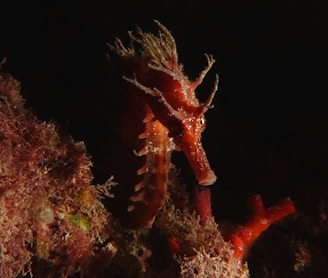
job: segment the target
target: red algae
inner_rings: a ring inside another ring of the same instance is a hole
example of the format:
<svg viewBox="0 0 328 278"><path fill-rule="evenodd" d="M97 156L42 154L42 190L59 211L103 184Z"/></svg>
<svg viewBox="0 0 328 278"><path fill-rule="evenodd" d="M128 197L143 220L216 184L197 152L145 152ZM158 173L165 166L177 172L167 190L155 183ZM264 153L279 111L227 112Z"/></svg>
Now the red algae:
<svg viewBox="0 0 328 278"><path fill-rule="evenodd" d="M95 254L101 250L102 246L110 232L108 224L110 217L99 200L98 193L95 187L91 185L90 160L86 153L84 144L74 142L71 137L58 134L55 125L39 121L30 111L24 109L24 103L20 93L20 83L9 75L0 74L0 173L1 177L0 184L0 277L15 277L21 274L30 273L37 277L46 277L43 269L46 264L53 271L50 277L67 276L77 272L88 273L96 259Z"/></svg>

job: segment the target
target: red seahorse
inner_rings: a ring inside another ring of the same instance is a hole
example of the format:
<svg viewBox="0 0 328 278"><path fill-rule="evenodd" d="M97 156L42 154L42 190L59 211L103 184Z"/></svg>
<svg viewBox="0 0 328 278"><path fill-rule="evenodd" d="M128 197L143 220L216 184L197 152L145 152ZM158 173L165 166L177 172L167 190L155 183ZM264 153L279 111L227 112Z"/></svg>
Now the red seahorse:
<svg viewBox="0 0 328 278"><path fill-rule="evenodd" d="M155 21L160 30L157 35L146 33L138 28L136 34L130 32L131 46L127 48L118 38L110 48L125 64L123 78L127 83L123 98L125 102L124 107L124 119L121 119L119 130L122 142L126 145L126 151L132 153L137 157L129 166L139 165L135 172L136 183L134 187L135 192L130 199L130 203L128 207L129 225L136 227L150 226L153 222L157 212L163 206L167 193L168 174L171 163L171 151L176 150L182 150L193 170L196 179L201 186L212 185L216 181L216 177L210 166L201 142L201 134L205 127L205 119L204 114L210 107L218 85L218 77L216 77L213 90L205 103L200 103L195 95L195 90L212 66L214 62L213 56L205 55L208 64L195 81L190 81L182 71L182 66L178 62L175 40L167 29L157 21Z"/></svg>

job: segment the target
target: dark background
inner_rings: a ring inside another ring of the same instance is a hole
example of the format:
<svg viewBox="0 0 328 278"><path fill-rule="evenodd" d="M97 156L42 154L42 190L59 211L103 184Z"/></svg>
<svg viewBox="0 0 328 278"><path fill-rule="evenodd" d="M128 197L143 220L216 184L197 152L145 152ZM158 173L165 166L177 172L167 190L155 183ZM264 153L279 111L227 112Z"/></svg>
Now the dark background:
<svg viewBox="0 0 328 278"><path fill-rule="evenodd" d="M248 215L247 198L255 194L261 194L268 207L285 197L290 197L295 203L297 214L279 223L263 234L250 252L249 265L253 277L328 277L327 268L328 212L327 205L328 161L327 92L328 32L328 2L323 0L282 0L154 1L48 1L42 4L28 1L21 3L0 4L0 58L7 57L3 70L11 73L22 83L22 93L27 102L27 106L42 120L54 120L77 140L85 141L89 152L93 157L95 182L102 182L111 174L102 172L107 146L111 136L107 127L110 119L106 118L106 93L110 88L105 55L108 51L105 42L113 42L116 36L126 39L128 30L133 30L136 24L151 33L157 31L152 19L157 19L171 31L176 40L180 61L189 77L194 78L206 64L203 53L213 54L217 62L199 91L199 99L205 99L208 94L215 71L220 77L219 92L214 101L215 108L207 112L207 128L203 135L203 144L218 179L212 191L214 213L219 222L228 220L238 224L246 221ZM181 162L182 176L187 182L192 173ZM303 254L303 267L295 267Z"/></svg>

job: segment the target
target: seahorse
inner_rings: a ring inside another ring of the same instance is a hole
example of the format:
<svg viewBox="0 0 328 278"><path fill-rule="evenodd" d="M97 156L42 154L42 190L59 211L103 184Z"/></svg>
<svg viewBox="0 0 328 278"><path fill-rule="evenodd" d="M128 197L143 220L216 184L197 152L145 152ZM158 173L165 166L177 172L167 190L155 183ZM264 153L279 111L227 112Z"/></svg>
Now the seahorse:
<svg viewBox="0 0 328 278"><path fill-rule="evenodd" d="M206 186L213 184L216 180L216 176L211 168L201 142L201 135L205 127L205 120L204 113L209 109L218 87L218 75L216 75L213 88L208 98L204 103L200 103L195 94L195 90L201 83L215 61L211 55L205 54L207 65L201 72L198 78L194 81L190 81L183 71L182 65L178 63L178 58L175 41L169 30L159 22L155 20L160 32L156 35L144 32L139 27L135 33L129 32L131 45L127 48L118 37L110 48L124 63L125 71L122 76L126 83L126 88L123 92L125 118L121 120L119 129L122 142L126 145L126 151L134 153L137 162L127 161L126 165L131 167L135 164L139 165L135 172L134 194L130 197L128 208L128 225L135 227L148 227L152 225L157 213L164 204L167 195L168 175L171 165L171 153L175 150L181 150L187 158L199 185Z"/></svg>

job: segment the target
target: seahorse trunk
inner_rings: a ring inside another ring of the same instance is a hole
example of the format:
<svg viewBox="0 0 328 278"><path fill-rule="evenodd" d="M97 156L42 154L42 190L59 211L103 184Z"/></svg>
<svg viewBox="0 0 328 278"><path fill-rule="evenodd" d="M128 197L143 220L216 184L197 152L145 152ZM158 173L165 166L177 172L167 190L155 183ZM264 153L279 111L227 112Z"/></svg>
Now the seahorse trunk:
<svg viewBox="0 0 328 278"><path fill-rule="evenodd" d="M168 136L168 130L159 121L149 117L149 114L145 123L146 130L138 136L141 139L145 139L145 146L135 155L145 156L145 165L140 168L137 172L138 175L142 175L142 179L135 187L136 194L130 198L131 204L128 208L129 213L128 220L129 226L138 227L144 227L151 226L158 211L164 204L167 193L167 188L168 174L170 162L171 150L171 140Z"/></svg>

